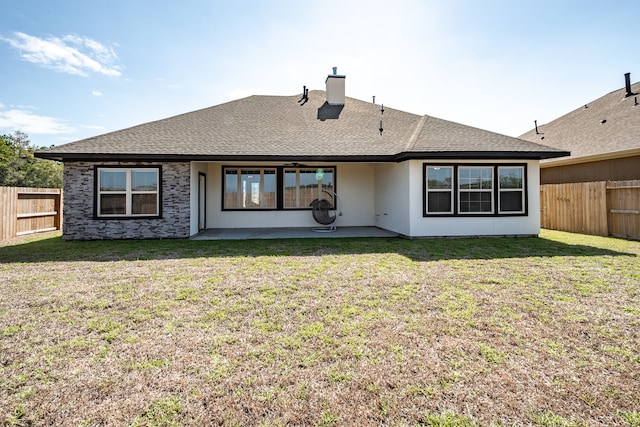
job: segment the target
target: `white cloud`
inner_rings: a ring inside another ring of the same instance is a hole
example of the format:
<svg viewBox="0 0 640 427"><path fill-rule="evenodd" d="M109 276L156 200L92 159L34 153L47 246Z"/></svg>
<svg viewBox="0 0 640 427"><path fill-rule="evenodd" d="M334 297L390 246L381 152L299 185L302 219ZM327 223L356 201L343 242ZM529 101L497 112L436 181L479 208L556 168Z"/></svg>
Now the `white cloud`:
<svg viewBox="0 0 640 427"><path fill-rule="evenodd" d="M98 90L93 90L92 92L92 96L93 95L97 97L102 96L102 92Z"/></svg>
<svg viewBox="0 0 640 427"><path fill-rule="evenodd" d="M19 50L22 57L29 62L69 74L85 76L92 72L111 76L118 76L122 74L119 66L113 64L118 58L115 50L89 38L72 35L66 35L61 38L56 37L40 38L16 31L13 38L0 37L0 39L8 43L13 47Z"/></svg>
<svg viewBox="0 0 640 427"><path fill-rule="evenodd" d="M52 117L38 115L26 110L20 109L11 109L7 110L0 110L0 129L12 131L22 131L28 134L68 134L77 132L76 128L56 118Z"/></svg>

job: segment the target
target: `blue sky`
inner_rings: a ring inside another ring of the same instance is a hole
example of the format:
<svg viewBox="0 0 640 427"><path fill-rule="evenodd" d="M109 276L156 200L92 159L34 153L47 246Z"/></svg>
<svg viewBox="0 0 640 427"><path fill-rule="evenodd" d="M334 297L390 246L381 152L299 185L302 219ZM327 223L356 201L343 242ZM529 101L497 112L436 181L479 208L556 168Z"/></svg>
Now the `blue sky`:
<svg viewBox="0 0 640 427"><path fill-rule="evenodd" d="M532 127L535 119L540 125L624 85L624 73L631 72L632 82L640 81L640 55L636 54L640 31L635 19L640 15L639 0L383 0L342 1L258 0L161 2L144 0L1 0L0 13L0 134L24 130L36 146L56 145L203 108L254 94L275 95L297 95L304 86L324 90L324 81L334 65L346 77L346 96L370 101L375 94L377 103L417 114L426 114L518 137Z"/></svg>

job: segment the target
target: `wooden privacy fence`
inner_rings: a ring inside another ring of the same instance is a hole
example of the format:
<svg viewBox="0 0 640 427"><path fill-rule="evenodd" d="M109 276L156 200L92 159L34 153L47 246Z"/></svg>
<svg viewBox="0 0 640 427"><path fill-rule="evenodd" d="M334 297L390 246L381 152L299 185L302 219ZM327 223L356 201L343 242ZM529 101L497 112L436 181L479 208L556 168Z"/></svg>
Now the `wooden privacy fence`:
<svg viewBox="0 0 640 427"><path fill-rule="evenodd" d="M58 189L15 187L0 187L0 241L27 234L57 230L61 229L62 223L62 190Z"/></svg>
<svg viewBox="0 0 640 427"><path fill-rule="evenodd" d="M640 179L629 181L608 181L581 183L549 184L541 185L541 224L543 228L603 236L612 236L635 239L640 239Z"/></svg>

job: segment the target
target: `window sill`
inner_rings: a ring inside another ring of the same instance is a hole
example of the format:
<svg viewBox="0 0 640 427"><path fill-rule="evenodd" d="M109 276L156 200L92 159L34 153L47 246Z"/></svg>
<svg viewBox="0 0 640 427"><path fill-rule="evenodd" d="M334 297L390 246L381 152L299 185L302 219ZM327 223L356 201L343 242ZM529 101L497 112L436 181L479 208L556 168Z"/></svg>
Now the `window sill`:
<svg viewBox="0 0 640 427"><path fill-rule="evenodd" d="M160 219L164 218L160 215L149 216L147 215L142 215L138 216L94 216L93 219L96 220L143 220Z"/></svg>

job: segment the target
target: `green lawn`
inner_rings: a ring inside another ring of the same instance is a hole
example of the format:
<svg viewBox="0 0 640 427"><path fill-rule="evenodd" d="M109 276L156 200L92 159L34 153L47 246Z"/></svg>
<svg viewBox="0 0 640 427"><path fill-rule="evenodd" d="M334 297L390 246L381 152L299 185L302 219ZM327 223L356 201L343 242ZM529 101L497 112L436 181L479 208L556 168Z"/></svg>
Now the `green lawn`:
<svg viewBox="0 0 640 427"><path fill-rule="evenodd" d="M55 234L0 245L0 421L7 425L157 426L200 425L404 425L411 426L534 425L547 426L640 425L640 242L547 231L538 238L447 239L421 240L385 239L338 239L238 241L121 241L65 242Z"/></svg>

